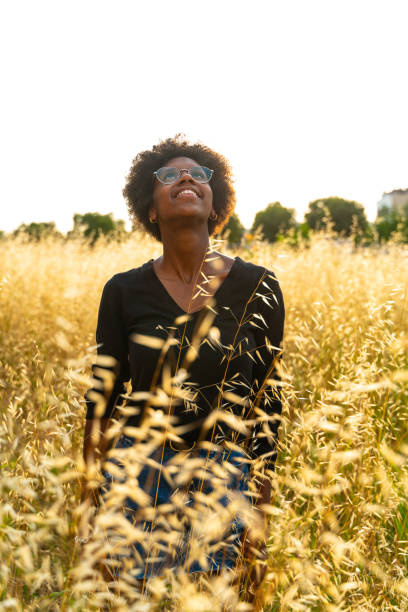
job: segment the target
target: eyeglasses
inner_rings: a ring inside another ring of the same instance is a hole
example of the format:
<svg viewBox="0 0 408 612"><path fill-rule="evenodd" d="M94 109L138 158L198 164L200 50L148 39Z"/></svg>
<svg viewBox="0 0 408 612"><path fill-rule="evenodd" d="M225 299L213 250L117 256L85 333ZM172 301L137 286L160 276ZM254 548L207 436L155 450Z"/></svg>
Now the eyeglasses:
<svg viewBox="0 0 408 612"><path fill-rule="evenodd" d="M183 172L188 174L193 180L199 183L206 183L210 181L214 171L204 166L195 166L188 169L180 169L173 167L163 167L154 172L153 173L160 182L166 184L172 184L179 180Z"/></svg>

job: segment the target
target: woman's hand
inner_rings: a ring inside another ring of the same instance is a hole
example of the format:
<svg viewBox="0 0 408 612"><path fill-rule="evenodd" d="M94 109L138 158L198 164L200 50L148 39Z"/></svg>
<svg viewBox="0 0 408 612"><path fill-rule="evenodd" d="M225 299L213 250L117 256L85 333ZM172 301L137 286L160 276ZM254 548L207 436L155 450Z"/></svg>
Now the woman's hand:
<svg viewBox="0 0 408 612"><path fill-rule="evenodd" d="M260 585L264 577L266 570L266 561L268 557L266 542L267 526L266 515L260 510L260 515L257 521L256 530L250 529L245 529L241 537L241 552L244 563L245 573L244 579L251 591Z"/></svg>
<svg viewBox="0 0 408 612"><path fill-rule="evenodd" d="M268 554L266 545L268 524L266 514L262 509L262 504L270 504L271 492L271 483L269 479L265 477L259 482L258 497L255 503L256 520L254 522L254 528L250 529L245 529L241 537L241 551L244 564L244 574L242 578L242 587L246 596L246 600L253 601L257 590L263 581L267 568L267 564Z"/></svg>
<svg viewBox="0 0 408 612"><path fill-rule="evenodd" d="M96 419L94 420L87 420L85 424L83 455L85 467L85 472L81 478L80 505L80 520L78 526L78 534L75 539L78 543L83 544L88 540L95 510L98 505L99 490L97 473L109 447L111 439L106 435L112 423L111 419Z"/></svg>
<svg viewBox="0 0 408 612"><path fill-rule="evenodd" d="M88 502L90 505L97 506L98 502L98 494L94 487L90 486L89 478L85 475L81 478L81 488L80 503Z"/></svg>

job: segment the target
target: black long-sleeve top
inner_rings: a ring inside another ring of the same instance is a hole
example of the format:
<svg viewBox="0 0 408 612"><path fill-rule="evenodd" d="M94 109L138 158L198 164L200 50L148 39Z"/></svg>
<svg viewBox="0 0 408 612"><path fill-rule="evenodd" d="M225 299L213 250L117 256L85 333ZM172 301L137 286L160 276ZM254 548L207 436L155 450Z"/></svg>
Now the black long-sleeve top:
<svg viewBox="0 0 408 612"><path fill-rule="evenodd" d="M113 389L109 390L97 367L110 368L102 363L94 367L94 375L98 382L86 398L88 419L95 418L95 393L103 394L106 402L103 413L96 415L103 418L112 417L119 405L123 404L124 383L131 380L132 393L153 391L162 385L163 376L173 376L184 367L188 373L181 387L189 391L189 397L172 402L171 412L177 417L177 425L188 426L182 436L187 448L200 439L219 441L224 437L247 446L253 457L265 456L265 462L271 467L274 461L274 446L281 407L279 387L265 381L278 379L274 366L280 354L284 322L284 307L282 294L277 280L272 272L236 257L228 274L213 297L216 303L188 316L171 297L155 273L152 259L138 268L114 275L104 286L99 310L96 337L99 355L107 355L117 360L114 369L116 377ZM229 412L252 423L251 434L236 434L223 419L218 420L214 439L212 428L206 429L206 419L214 409ZM127 400L137 413L127 417L126 425L139 427L146 405L146 399ZM169 333L174 339L163 349L162 342L169 338ZM244 398L242 402L235 401L231 393ZM212 318L211 325L207 325L206 317ZM198 350L191 349L192 343Z"/></svg>

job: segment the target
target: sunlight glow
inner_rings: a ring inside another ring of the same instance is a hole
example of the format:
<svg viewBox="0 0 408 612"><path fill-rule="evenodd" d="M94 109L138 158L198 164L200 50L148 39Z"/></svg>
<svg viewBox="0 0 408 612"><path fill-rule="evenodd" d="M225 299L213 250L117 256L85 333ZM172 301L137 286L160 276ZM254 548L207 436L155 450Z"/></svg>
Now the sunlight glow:
<svg viewBox="0 0 408 612"><path fill-rule="evenodd" d="M22 222L54 220L63 232L72 227L72 214L96 211L128 219L121 192L130 163L136 153L179 131L202 141L228 157L234 169L238 199L237 213L248 228L256 212L275 200L295 209L300 221L310 200L335 195L362 202L370 219L375 218L376 204L384 191L408 187L408 141L406 65L406 29L408 6L405 1L328 3L322 0L280 2L260 0L250 9L243 1L206 2L205 10L186 1L145 3L126 0L116 3L97 0L64 2L16 0L0 7L0 49L7 62L2 68L1 133L1 168L0 199L3 212L0 228L9 232Z"/></svg>

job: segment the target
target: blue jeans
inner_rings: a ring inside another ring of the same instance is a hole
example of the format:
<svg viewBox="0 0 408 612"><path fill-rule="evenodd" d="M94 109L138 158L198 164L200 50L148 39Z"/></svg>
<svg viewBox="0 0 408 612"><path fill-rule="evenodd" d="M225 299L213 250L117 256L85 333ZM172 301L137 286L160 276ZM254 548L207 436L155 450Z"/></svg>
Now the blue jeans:
<svg viewBox="0 0 408 612"><path fill-rule="evenodd" d="M113 558L120 574L121 563L126 559L133 567L131 574L133 578L140 579L162 575L165 569L183 568L185 572L217 571L224 568L233 568L236 562L244 525L236 515L230 518L224 529L220 527L214 540L208 535L213 525L219 523L216 507L228 509L230 492L235 492L235 500L248 491L249 469L242 453L225 449L218 451L197 450L188 452L173 450L167 446L153 453L152 458L163 466L169 466L179 453L184 453L186 459L201 459L201 471L194 473L186 485L178 487L164 477L162 469L144 464L137 475L137 486L150 497L157 514L153 520L143 518L145 508L133 498L127 497L123 505L123 511L127 521L147 535L138 538ZM117 467L110 473L108 465L104 471L105 483L102 489L102 497L106 498L114 482L127 483L126 470L118 478L117 469L123 467L118 459L113 458L109 460ZM115 449L125 449L134 446L134 439L123 434L115 445ZM191 522L191 512L195 512L198 507L205 510L207 499L210 510L202 514L203 522ZM208 471L202 471L202 463L207 459ZM226 461L231 465L230 471L221 465ZM220 469L224 469L224 477L218 478ZM214 472L211 467L218 463ZM217 482L223 484L217 489ZM167 520L159 519L164 516Z"/></svg>

